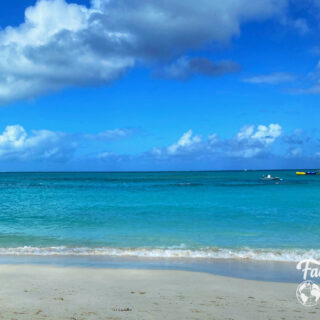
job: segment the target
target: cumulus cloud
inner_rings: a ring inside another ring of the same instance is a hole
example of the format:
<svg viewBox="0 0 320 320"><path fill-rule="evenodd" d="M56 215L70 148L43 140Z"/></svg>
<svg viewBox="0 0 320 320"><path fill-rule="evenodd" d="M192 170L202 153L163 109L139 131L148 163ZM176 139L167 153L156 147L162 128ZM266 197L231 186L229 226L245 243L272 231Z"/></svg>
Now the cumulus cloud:
<svg viewBox="0 0 320 320"><path fill-rule="evenodd" d="M43 159L60 160L64 160L73 153L76 143L72 141L63 133L44 130L33 130L30 135L21 125L12 125L6 127L2 134L0 136L0 160L6 160L10 159L17 160Z"/></svg>
<svg viewBox="0 0 320 320"><path fill-rule="evenodd" d="M270 124L269 126L259 125L257 128L256 132L254 132L250 138L254 140L257 140L265 144L269 144L274 142L276 138L278 138L282 133L282 127L278 124Z"/></svg>
<svg viewBox="0 0 320 320"><path fill-rule="evenodd" d="M277 73L273 73L265 75L259 75L243 79L244 83L245 82L256 84L277 84L294 81L296 78L296 76L290 73L286 72L275 72Z"/></svg>
<svg viewBox="0 0 320 320"><path fill-rule="evenodd" d="M268 147L275 142L275 141L282 133L282 127L278 124L270 124L269 126L261 125L256 127L253 125L243 127L238 133L235 137L226 142L226 154L233 157L238 157L249 158L268 153Z"/></svg>
<svg viewBox="0 0 320 320"><path fill-rule="evenodd" d="M68 163L80 163L82 169L97 169L104 170L107 166L116 170L135 170L145 165L155 169L158 164L166 166L171 163L188 164L185 169L191 164L200 169L203 164L207 168L215 168L215 163L219 162L222 169L227 162L229 168L238 168L246 164L253 164L260 161L262 166L269 161L285 161L309 159L310 161L319 155L319 142L315 135L312 140L300 129L295 130L290 134L285 134L280 124L270 124L268 125L248 125L243 127L230 138L223 138L214 133L204 137L193 133L192 129L183 133L177 141L162 148L158 147L149 152L134 154L115 152L111 149L112 143L108 148L104 142L100 146L94 141L86 139L81 134L70 134L45 130L33 130L29 132L19 125L7 126L0 135L0 160L2 164L19 163L25 165L29 161L34 163L33 169L37 169L42 160L47 160L42 162L47 164L60 162L60 168L65 168L64 165Z"/></svg>
<svg viewBox="0 0 320 320"><path fill-rule="evenodd" d="M177 142L168 147L167 151L169 155L174 155L187 152L194 151L199 145L201 141L201 140L200 136L194 136L192 130L190 130L185 133L182 136Z"/></svg>
<svg viewBox="0 0 320 320"><path fill-rule="evenodd" d="M187 80L198 74L207 76L212 77L216 77L224 75L224 74L237 72L241 70L241 66L237 63L232 61L225 61L213 62L209 59L205 58L193 58L181 57L173 63L169 65L155 71L154 73L154 77L159 78L178 80Z"/></svg>
<svg viewBox="0 0 320 320"><path fill-rule="evenodd" d="M85 150L88 146L91 151L93 146L99 151L100 146L92 143L96 141L111 141L128 138L133 134L133 130L129 129L119 129L107 130L96 135L88 134L75 134L60 132L56 132L48 130L32 130L29 132L20 125L8 125L0 135L0 161L9 160L25 161L30 160L67 161L79 157L78 152L81 148ZM109 152L101 152L93 157L104 160L110 160L119 161L119 159L124 159L124 156ZM81 157L92 157L91 155L86 155L82 153Z"/></svg>
<svg viewBox="0 0 320 320"><path fill-rule="evenodd" d="M179 140L168 147L163 149L159 148L154 148L150 153L156 157L162 158L166 158L172 156L178 156L182 155L191 154L198 150L200 150L202 146L201 145L202 141L201 137L197 135L193 135L193 130L189 130L183 134L179 139Z"/></svg>
<svg viewBox="0 0 320 320"><path fill-rule="evenodd" d="M152 150L151 154L157 158L164 158L180 156L188 156L192 155L195 157L211 157L213 156L235 158L252 158L270 153L270 147L283 133L282 127L278 124L270 124L267 126L263 125L253 126L255 125L244 126L235 136L230 139L222 139L216 134L211 134L204 142L199 135L193 135L192 130L187 131L177 142L166 148L156 148Z"/></svg>
<svg viewBox="0 0 320 320"><path fill-rule="evenodd" d="M226 43L233 36L239 34L241 24L250 21L266 19L283 14L288 0L230 0L222 1L200 0L196 2L192 0L151 0L147 2L136 0L94 0L90 7L69 3L64 0L40 0L33 6L28 8L25 13L25 20L19 27L8 27L0 32L0 103L4 104L16 100L36 97L47 92L59 90L63 88L106 84L120 77L139 61L157 61L179 55L186 49L196 49L212 42Z"/></svg>
<svg viewBox="0 0 320 320"><path fill-rule="evenodd" d="M121 161L128 158L124 155L118 155L112 152L101 152L96 151L106 144L100 146L92 142L99 141L111 141L128 138L133 134L133 130L129 129L116 129L104 131L95 135L89 134L75 134L45 130L32 130L29 132L20 125L8 125L0 135L0 161L6 161L10 160L17 161L27 161L44 160L64 163L70 160L77 160L90 158L113 161ZM96 150L94 155L86 154L87 151L91 151L93 146Z"/></svg>
<svg viewBox="0 0 320 320"><path fill-rule="evenodd" d="M86 38L90 37L89 32L94 24L90 20L95 10L74 4L68 4L63 0L39 0L35 6L27 9L25 15L25 22L17 28L8 27L0 33L0 102L4 103L23 98L31 98L40 94L61 89L70 86L90 85L108 82L118 77L129 67L133 65L132 58L113 55L101 55L98 50L94 50ZM109 34L105 36L112 44L113 36Z"/></svg>

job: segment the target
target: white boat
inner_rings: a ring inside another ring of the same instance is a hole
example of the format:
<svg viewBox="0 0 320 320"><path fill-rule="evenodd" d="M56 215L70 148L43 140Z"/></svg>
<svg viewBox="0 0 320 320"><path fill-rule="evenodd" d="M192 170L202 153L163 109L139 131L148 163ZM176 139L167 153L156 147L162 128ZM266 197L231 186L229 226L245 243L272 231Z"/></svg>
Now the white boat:
<svg viewBox="0 0 320 320"><path fill-rule="evenodd" d="M269 174L266 176L263 175L261 178L262 180L267 181L278 181L282 180L281 178L277 177L273 177Z"/></svg>

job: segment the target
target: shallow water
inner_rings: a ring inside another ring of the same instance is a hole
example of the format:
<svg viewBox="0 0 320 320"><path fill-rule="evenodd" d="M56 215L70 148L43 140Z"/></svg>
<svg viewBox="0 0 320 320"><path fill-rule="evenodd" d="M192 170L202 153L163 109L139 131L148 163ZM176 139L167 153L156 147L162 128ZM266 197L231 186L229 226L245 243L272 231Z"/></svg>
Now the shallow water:
<svg viewBox="0 0 320 320"><path fill-rule="evenodd" d="M296 269L296 264L291 262L256 261L233 259L196 259L174 258L152 258L130 257L106 256L38 256L31 255L25 256L8 256L2 255L0 258L0 263L10 265L46 265L62 267L93 268L130 269L172 270L177 270L208 273L223 276L253 280L279 282L300 283L303 279L302 272Z"/></svg>

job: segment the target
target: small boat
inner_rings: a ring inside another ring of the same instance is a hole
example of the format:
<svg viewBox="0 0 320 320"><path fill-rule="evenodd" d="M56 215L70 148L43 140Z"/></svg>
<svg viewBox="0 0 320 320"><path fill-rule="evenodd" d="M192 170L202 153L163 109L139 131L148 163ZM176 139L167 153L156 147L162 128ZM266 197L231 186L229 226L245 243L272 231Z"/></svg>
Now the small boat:
<svg viewBox="0 0 320 320"><path fill-rule="evenodd" d="M320 171L318 170L316 171L300 171L296 172L296 175L320 175Z"/></svg>
<svg viewBox="0 0 320 320"><path fill-rule="evenodd" d="M261 178L261 180L268 181L281 181L282 179L278 177L273 177L269 174L266 176L263 175Z"/></svg>

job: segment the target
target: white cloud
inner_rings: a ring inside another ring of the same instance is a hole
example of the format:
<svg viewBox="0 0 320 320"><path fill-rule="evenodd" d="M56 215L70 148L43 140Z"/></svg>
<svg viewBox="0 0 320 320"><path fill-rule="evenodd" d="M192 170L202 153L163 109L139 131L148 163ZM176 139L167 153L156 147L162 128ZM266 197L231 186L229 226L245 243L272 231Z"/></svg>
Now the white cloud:
<svg viewBox="0 0 320 320"><path fill-rule="evenodd" d="M98 155L98 159L105 160L111 160L109 159L113 160L118 159L118 155L112 152L103 152L99 154Z"/></svg>
<svg viewBox="0 0 320 320"><path fill-rule="evenodd" d="M90 162L93 167L98 164L103 165L123 164L127 168L134 169L137 164L148 164L152 166L160 162L166 164L179 162L184 163L205 163L213 167L217 160L221 163L244 163L261 159L264 163L268 158L287 160L292 159L313 158L320 155L315 153L319 146L319 141L316 135L311 141L300 129L294 130L292 135L284 135L282 127L278 124L271 124L267 125L248 125L241 128L233 137L224 139L213 133L204 138L188 129L174 144L161 148L155 148L149 152L137 154L116 153L111 150L102 149L83 135L49 131L50 130L33 130L28 132L20 125L7 126L0 136L0 163L15 163L19 162L24 165L29 160L38 164L42 160L49 160L42 163L47 163L59 161L64 164L71 160L85 163ZM108 146L104 143L103 148ZM111 132L116 130L107 130Z"/></svg>
<svg viewBox="0 0 320 320"><path fill-rule="evenodd" d="M0 135L0 161L7 160L16 160L20 161L29 160L40 160L42 159L58 161L66 161L72 159L80 147L85 149L89 147L93 140L109 141L129 137L133 131L129 129L120 129L108 130L95 135L69 134L62 132L57 132L46 130L33 130L29 133L20 125L8 125ZM123 158L122 156L109 152L100 152L95 158L103 159L106 160L107 158L112 160Z"/></svg>
<svg viewBox="0 0 320 320"><path fill-rule="evenodd" d="M237 139L241 141L242 140L248 139L249 138L253 135L254 131L254 125L249 125L251 126L245 126L239 131L237 135Z"/></svg>
<svg viewBox="0 0 320 320"><path fill-rule="evenodd" d="M275 141L282 135L282 127L278 124L269 124L268 126L262 125L255 126L255 125L244 126L232 139L222 139L216 134L209 135L205 141L199 135L193 135L192 130L187 131L177 142L166 148L154 148L150 153L155 157L161 159L166 159L173 156L192 156L196 158L212 157L247 158L252 158L270 153L270 148Z"/></svg>
<svg viewBox="0 0 320 320"><path fill-rule="evenodd" d="M8 26L5 31L1 33L1 43L6 46L13 45L18 45L25 46L31 44L37 46L45 45L49 39L57 34L62 30L74 32L88 28L88 19L91 11L86 8L75 4L68 4L61 0L49 1L38 1L35 6L27 8L25 12L25 23L16 28Z"/></svg>
<svg viewBox="0 0 320 320"><path fill-rule="evenodd" d="M221 141L218 135L216 134L212 134L208 136L207 141L208 148L212 153L212 151L216 151L220 146L220 141Z"/></svg>
<svg viewBox="0 0 320 320"><path fill-rule="evenodd" d="M35 5L26 10L24 23L17 27L8 27L0 32L0 103L4 104L16 100L30 98L52 91L60 90L64 88L106 84L120 77L138 61L153 61L178 55L187 49L196 49L212 42L228 42L232 36L239 34L241 24L248 21L265 19L283 14L288 0L228 0L222 1L200 0L196 2L192 0L151 0L144 2L137 0L94 0L90 8L65 2L65 0L39 0Z"/></svg>
<svg viewBox="0 0 320 320"><path fill-rule="evenodd" d="M115 129L107 130L103 132L101 132L97 134L87 134L86 133L85 138L95 140L106 140L104 141L115 140L125 138L126 138L134 134L134 130L125 128L117 128Z"/></svg>
<svg viewBox="0 0 320 320"><path fill-rule="evenodd" d="M268 126L260 125L258 126L256 132L250 137L253 139L259 140L261 142L267 144L273 143L277 137L278 138L282 133L282 127L278 124L271 124Z"/></svg>
<svg viewBox="0 0 320 320"><path fill-rule="evenodd" d="M32 131L29 135L21 125L12 125L6 127L2 134L0 136L0 160L5 160L9 159L18 160L41 159L52 159L59 160L63 159L72 153L75 146L66 136L64 133L56 132L45 130Z"/></svg>
<svg viewBox="0 0 320 320"><path fill-rule="evenodd" d="M167 153L170 155L174 155L186 153L194 151L198 147L201 142L201 138L198 136L193 136L193 134L192 130L190 130L185 133L182 136L178 141L179 142L175 143L167 148Z"/></svg>
<svg viewBox="0 0 320 320"><path fill-rule="evenodd" d="M259 155L263 153L268 152L269 145L273 144L277 138L281 136L282 132L282 127L278 124L269 124L268 126L262 125L258 125L257 127L253 125L243 127L236 136L236 137L228 141L226 154L237 157L251 158Z"/></svg>
<svg viewBox="0 0 320 320"><path fill-rule="evenodd" d="M92 19L95 10L74 4L68 4L63 0L41 0L33 7L26 9L25 23L17 28L8 27L0 33L0 102L4 103L25 98L31 98L50 91L55 91L71 86L79 86L106 83L115 79L133 65L133 61L131 57L105 53L93 48L89 41L94 39L87 32L95 32L102 35L100 41L108 41L110 46L117 46L118 37L115 37L108 32L104 33Z"/></svg>
<svg viewBox="0 0 320 320"><path fill-rule="evenodd" d="M115 156L115 154L111 152L105 152L98 154L98 158L101 159L108 159Z"/></svg>
<svg viewBox="0 0 320 320"><path fill-rule="evenodd" d="M290 73L286 72L275 72L277 73L273 73L265 75L259 75L243 79L244 83L245 82L256 84L277 84L294 81L296 78L296 76Z"/></svg>

